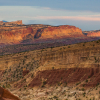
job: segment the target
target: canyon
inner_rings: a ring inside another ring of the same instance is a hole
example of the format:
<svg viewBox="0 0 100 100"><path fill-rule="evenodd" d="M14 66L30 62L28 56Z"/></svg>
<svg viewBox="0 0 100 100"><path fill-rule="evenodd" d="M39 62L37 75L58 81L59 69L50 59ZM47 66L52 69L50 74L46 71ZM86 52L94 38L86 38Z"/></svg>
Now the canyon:
<svg viewBox="0 0 100 100"><path fill-rule="evenodd" d="M1 100L56 100L96 100L94 99L99 100L100 98L100 49L99 30L91 31L83 31L77 27L68 25L54 26L38 24L26 25L22 24L22 21L8 22L2 22L1 20L0 25L0 79L0 94Z"/></svg>
<svg viewBox="0 0 100 100"><path fill-rule="evenodd" d="M65 46L63 45L73 44L77 43L84 42L92 41L100 39L99 34L99 29L97 32L93 31L83 31L77 27L68 25L54 26L39 24L24 25L21 20L18 21L10 22L5 22L1 21L0 24L0 48L3 48L1 49L0 50L0 55L15 53L22 52L26 51L33 50L41 49L50 47Z"/></svg>
<svg viewBox="0 0 100 100"><path fill-rule="evenodd" d="M0 25L0 45L7 45L20 44L35 43L40 41L41 42L46 41L44 42L50 41L48 42L53 42L61 39L61 40L65 39L67 40L69 38L76 38L77 40L80 39L79 41L81 42L81 39L88 40L89 42L89 38L91 42L91 39L93 39L88 37L90 37L90 33L89 31L87 35L85 35L83 34L81 29L80 29L77 27L68 25L54 26L47 25L37 24L26 25L22 24L22 20L18 21L10 22L2 22L1 20ZM94 36L92 37L98 36L99 38L99 35L92 35L95 34L99 34L99 30L98 32L94 33L96 32L91 32L91 37Z"/></svg>
<svg viewBox="0 0 100 100"><path fill-rule="evenodd" d="M66 98L62 100L64 100L68 99L69 100L79 99L86 100L90 98L95 98L96 95L97 100L99 100L100 82L100 40L96 41L88 42L84 43L80 43L71 45L56 47L52 48L48 48L37 50L30 51L12 54L8 55L4 55L0 56L0 76L1 74L0 81L0 85L5 88L9 90L12 93L17 96L22 100L33 100L33 97L35 100L39 100L43 99L48 100L51 98L55 100L56 97L60 100L63 98Z"/></svg>

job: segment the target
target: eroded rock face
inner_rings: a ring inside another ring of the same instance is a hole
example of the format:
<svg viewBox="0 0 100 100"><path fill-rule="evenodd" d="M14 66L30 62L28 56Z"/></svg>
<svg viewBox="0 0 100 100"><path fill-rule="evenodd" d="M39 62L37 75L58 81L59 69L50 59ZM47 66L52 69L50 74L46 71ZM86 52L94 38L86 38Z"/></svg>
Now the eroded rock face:
<svg viewBox="0 0 100 100"><path fill-rule="evenodd" d="M35 38L40 38L38 37L43 38L58 38L71 37L84 37L83 33L82 35L82 30L74 26L64 25L60 26L51 26L47 28L38 30L36 34L35 33Z"/></svg>
<svg viewBox="0 0 100 100"><path fill-rule="evenodd" d="M74 83L81 82L90 78L92 80L86 83L85 84L86 88L87 86L90 87L94 87L100 82L99 78L100 80L100 68L70 68L68 69L58 69L48 70L40 71L38 72L36 77L31 81L30 86L30 87L39 86L42 84L42 81L40 80L44 79L45 84L43 85L47 84L52 85L63 83L62 84L68 83L69 84Z"/></svg>
<svg viewBox="0 0 100 100"><path fill-rule="evenodd" d="M21 100L16 96L15 96L12 94L7 90L1 87L0 88L0 100Z"/></svg>
<svg viewBox="0 0 100 100"><path fill-rule="evenodd" d="M2 43L6 43L10 44L14 43L12 44L20 43L20 41L21 41L25 38L30 34L32 34L33 31L31 27L27 27L29 28L16 29L12 29L9 31L10 30L4 31L3 30L0 34L0 42Z"/></svg>
<svg viewBox="0 0 100 100"><path fill-rule="evenodd" d="M92 31L94 32L90 32L86 35L89 37L100 37L100 31Z"/></svg>
<svg viewBox="0 0 100 100"><path fill-rule="evenodd" d="M46 39L44 40L48 40L48 38L53 40L56 39L64 38L73 37L84 37L84 36L81 29L78 28L74 26L64 25L60 26L56 26L42 25L41 24L37 25L23 25L22 23L22 19L21 21L9 22L2 22L1 20L0 25L0 44L16 44L25 43L30 42L28 43L36 41L38 37L38 41L42 39L42 40Z"/></svg>

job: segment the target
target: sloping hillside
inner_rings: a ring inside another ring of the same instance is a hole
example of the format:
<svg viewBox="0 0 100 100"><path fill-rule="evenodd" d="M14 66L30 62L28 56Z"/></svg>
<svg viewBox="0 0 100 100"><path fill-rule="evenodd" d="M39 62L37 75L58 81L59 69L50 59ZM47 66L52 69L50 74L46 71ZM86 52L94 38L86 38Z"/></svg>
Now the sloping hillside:
<svg viewBox="0 0 100 100"><path fill-rule="evenodd" d="M0 85L5 88L6 88L14 94L18 96L19 96L20 99L25 100L33 100L33 98L36 100L46 99L44 100L55 99L62 100L62 99L66 100L66 99L70 100L70 99L74 100L76 99L89 100L94 98L98 100L100 99L99 95L100 93L100 40L96 41L89 42L76 44L58 47L53 48L49 48L19 53L1 56L0 57L0 76L1 74L0 81Z"/></svg>

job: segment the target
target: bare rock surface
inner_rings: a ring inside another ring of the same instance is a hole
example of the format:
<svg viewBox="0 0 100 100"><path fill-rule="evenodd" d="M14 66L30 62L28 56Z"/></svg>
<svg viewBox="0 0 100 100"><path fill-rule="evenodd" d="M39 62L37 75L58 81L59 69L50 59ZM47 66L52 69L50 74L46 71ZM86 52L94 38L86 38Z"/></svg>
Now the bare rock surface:
<svg viewBox="0 0 100 100"><path fill-rule="evenodd" d="M1 87L0 88L0 100L21 100L16 96L15 96L12 94L7 90Z"/></svg>

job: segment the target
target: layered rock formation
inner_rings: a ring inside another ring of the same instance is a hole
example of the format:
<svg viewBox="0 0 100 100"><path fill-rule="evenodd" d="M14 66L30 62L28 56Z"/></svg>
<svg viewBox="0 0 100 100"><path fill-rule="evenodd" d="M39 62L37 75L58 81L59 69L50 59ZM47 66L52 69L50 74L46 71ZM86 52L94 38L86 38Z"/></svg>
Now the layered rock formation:
<svg viewBox="0 0 100 100"><path fill-rule="evenodd" d="M51 94L51 87L54 86L57 90L58 86L60 87L64 87L64 89L66 90L64 95L61 99L64 97L69 98L69 97L70 96L66 97L65 94L67 95L67 89L65 89L66 88L68 88L68 92L69 91L73 88L75 92L75 99L77 99L81 90L83 91L82 94L82 96L86 89L97 87L97 86L99 91L100 87L100 41L92 41L94 42L76 44L72 45L65 46L53 48L49 48L38 50L31 51L8 55L0 56L0 73L1 77L0 78L1 86L3 86L7 87L9 83L10 84L11 84L8 88L12 90L12 93L17 94L19 97L20 95L21 100L33 99L38 98L38 100L41 100L41 95L43 91L41 91L41 89L45 88L46 93L44 93L43 97L49 95L48 98L50 98ZM62 90L61 88L59 92L55 92L53 96L52 97L56 96L55 95L55 93L57 93L57 97L59 93L63 94L64 93L60 91ZM36 92L34 91L37 90L40 88L40 91ZM47 98L43 100L49 100ZM91 92L86 92L87 94ZM13 88L14 89L16 90L13 91ZM37 88L38 86L38 89L34 89ZM77 92L78 90L79 92L79 93ZM92 89L88 90L89 91ZM98 95L100 94L95 94ZM47 90L48 88L48 92Z"/></svg>
<svg viewBox="0 0 100 100"><path fill-rule="evenodd" d="M98 30L99 31L94 31L88 32L87 36L90 37L100 37L100 31Z"/></svg>
<svg viewBox="0 0 100 100"><path fill-rule="evenodd" d="M0 28L0 44L17 44L31 42L35 42L37 39L38 37L38 41L42 39L42 40L46 39L44 40L48 40L48 38L53 40L55 39L73 37L84 37L83 33L82 35L82 30L74 26L65 25L59 26L55 26L43 25L39 24L41 25L24 25L23 26L22 21L8 22L2 22L1 20L0 25L1 25Z"/></svg>
<svg viewBox="0 0 100 100"><path fill-rule="evenodd" d="M58 38L71 37L84 37L83 33L82 35L82 30L74 26L64 25L60 26L51 26L47 28L38 30L36 34L35 33L35 38L39 38L39 37L43 39L50 38L54 39L52 38Z"/></svg>
<svg viewBox="0 0 100 100"><path fill-rule="evenodd" d="M49 47L53 47L65 45L77 43L81 42L85 42L90 41L97 40L100 38L96 37L89 37L85 31L86 34L84 36L84 31L82 34L82 30L74 26L67 25L57 26L44 25L40 24L24 25L23 26L22 21L8 22L2 22L1 20L0 25L0 48L3 47L0 50L0 55L7 54L15 53L19 52L32 50L36 49L40 49L45 47L45 48ZM4 48L5 47L7 48Z"/></svg>

